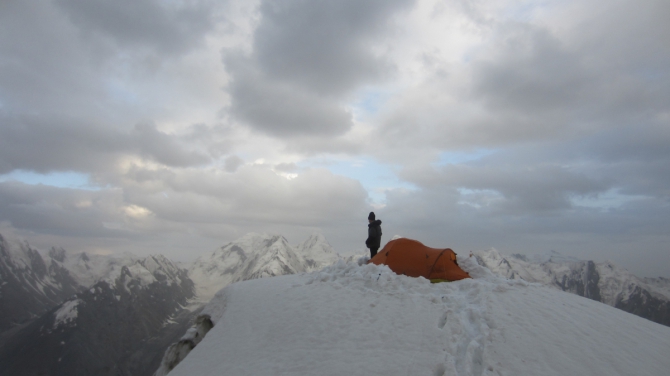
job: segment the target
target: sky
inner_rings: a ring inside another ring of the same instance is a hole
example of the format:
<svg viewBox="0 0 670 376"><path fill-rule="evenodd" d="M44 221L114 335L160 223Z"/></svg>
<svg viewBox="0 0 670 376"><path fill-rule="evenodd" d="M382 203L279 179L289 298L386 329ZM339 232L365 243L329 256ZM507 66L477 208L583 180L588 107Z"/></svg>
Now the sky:
<svg viewBox="0 0 670 376"><path fill-rule="evenodd" d="M374 211L382 222L385 241L397 234L461 253L493 247L505 253L533 254L554 251L583 259L609 260L641 276L670 276L670 43L670 2L663 0L534 0L341 0L337 1L303 0L7 0L0 2L0 234L26 239L37 248L63 247L72 252L160 254L186 262L251 232L283 234L293 245L320 231L340 254L365 251L368 212Z"/></svg>

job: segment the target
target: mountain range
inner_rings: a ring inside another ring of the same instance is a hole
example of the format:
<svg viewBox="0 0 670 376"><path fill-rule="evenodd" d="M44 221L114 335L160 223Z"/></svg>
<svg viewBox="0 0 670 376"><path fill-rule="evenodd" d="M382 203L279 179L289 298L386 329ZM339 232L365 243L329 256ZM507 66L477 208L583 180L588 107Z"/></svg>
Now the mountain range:
<svg viewBox="0 0 670 376"><path fill-rule="evenodd" d="M0 369L14 375L150 375L157 369L166 349L180 338L194 322L202 308L218 290L231 283L243 280L306 272L318 269L340 258L321 234L315 234L293 248L283 236L252 233L199 258L186 269L161 255L140 258L133 255L105 256L82 253L71 255L62 249L52 248L44 256L25 242L11 242L0 236L0 323L2 330L0 345Z"/></svg>
<svg viewBox="0 0 670 376"><path fill-rule="evenodd" d="M530 257L518 254L506 256L494 249L472 253L479 263L496 274L512 279L522 279L529 282L535 282L601 302L614 307L664 325L670 326L670 280L666 278L640 278L610 262L597 263L590 260L580 260L564 256L554 251L547 254Z"/></svg>
<svg viewBox="0 0 670 376"><path fill-rule="evenodd" d="M143 258L128 254L106 256L82 253L72 254L59 247L41 253L24 241L10 241L0 235L0 371L15 375L140 375L165 374L191 351L212 326L212 322L201 313L205 305L226 285L245 280L314 272L343 259L319 233L293 247L283 236L251 233L202 256L188 265L176 263L159 254ZM493 249L472 253L478 264L507 279L539 283L605 303L665 325L670 325L670 281L664 278L642 279L612 264L566 258L556 253L538 257L519 255L506 256Z"/></svg>

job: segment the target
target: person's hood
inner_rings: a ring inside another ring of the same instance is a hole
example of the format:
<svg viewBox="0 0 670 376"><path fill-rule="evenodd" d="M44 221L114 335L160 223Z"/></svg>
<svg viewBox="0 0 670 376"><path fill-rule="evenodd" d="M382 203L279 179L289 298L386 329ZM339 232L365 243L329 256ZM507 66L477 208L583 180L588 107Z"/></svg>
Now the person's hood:
<svg viewBox="0 0 670 376"><path fill-rule="evenodd" d="M381 220L376 220L373 222L368 224L369 227L378 226L379 226L383 223L382 222Z"/></svg>

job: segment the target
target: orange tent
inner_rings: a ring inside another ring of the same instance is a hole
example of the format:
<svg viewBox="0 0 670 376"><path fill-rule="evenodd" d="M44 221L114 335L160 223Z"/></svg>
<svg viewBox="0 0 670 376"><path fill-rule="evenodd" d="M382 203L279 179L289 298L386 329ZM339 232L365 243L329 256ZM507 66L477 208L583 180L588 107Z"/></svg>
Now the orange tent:
<svg viewBox="0 0 670 376"><path fill-rule="evenodd" d="M439 249L427 247L420 242L415 240L404 238L400 238L388 242L382 250L368 262L378 265L385 264L396 273L413 277L417 277L421 276L434 282L449 281L454 281L466 278L470 278L469 274L461 269L456 262L456 255L454 251L450 249Z"/></svg>

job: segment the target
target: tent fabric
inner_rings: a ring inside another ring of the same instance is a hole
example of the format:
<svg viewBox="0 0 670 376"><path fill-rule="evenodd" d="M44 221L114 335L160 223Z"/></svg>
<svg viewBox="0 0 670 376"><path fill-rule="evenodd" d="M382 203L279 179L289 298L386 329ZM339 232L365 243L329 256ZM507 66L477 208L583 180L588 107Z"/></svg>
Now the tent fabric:
<svg viewBox="0 0 670 376"><path fill-rule="evenodd" d="M439 249L428 247L418 241L405 238L400 238L388 242L382 250L368 262L378 265L382 264L386 265L397 274L415 277L421 276L430 280L439 280L454 281L466 278L470 278L469 274L461 269L458 265L456 259L456 254L451 248Z"/></svg>

